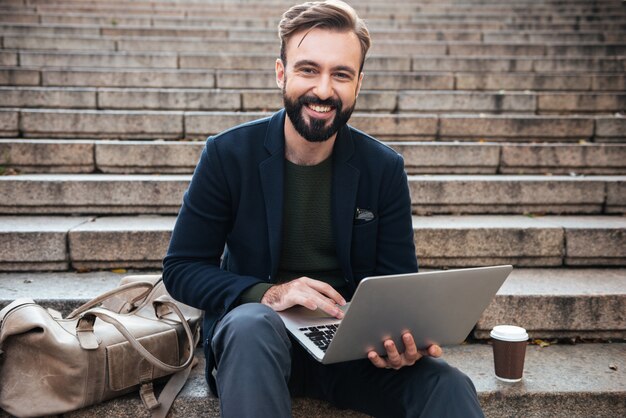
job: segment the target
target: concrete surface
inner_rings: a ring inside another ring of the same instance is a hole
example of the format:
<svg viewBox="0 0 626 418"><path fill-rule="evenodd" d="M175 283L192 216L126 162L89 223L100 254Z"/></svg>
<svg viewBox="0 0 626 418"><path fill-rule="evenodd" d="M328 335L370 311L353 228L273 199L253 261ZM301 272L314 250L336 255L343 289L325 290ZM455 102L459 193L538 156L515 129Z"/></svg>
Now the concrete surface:
<svg viewBox="0 0 626 418"><path fill-rule="evenodd" d="M92 269L127 268L160 268L168 246L171 233L175 221L175 217L147 216L135 217L110 217L98 218L91 222L83 224L71 230L68 235L69 249L72 267L79 270Z"/></svg>
<svg viewBox="0 0 626 418"><path fill-rule="evenodd" d="M67 247L67 233L70 229L89 221L90 217L29 217L25 216L15 217L0 217L0 239L3 243L3 249L0 253L0 271L49 270L64 270L68 268L70 256Z"/></svg>
<svg viewBox="0 0 626 418"><path fill-rule="evenodd" d="M119 111L107 110L103 111L89 110L74 110L22 109L20 113L20 130L25 137L41 137L48 138L52 137L105 138L142 138L146 139L163 138L180 138L183 134L183 112L125 111Z"/></svg>
<svg viewBox="0 0 626 418"><path fill-rule="evenodd" d="M590 416L597 418L610 418L626 415L626 361L622 354L626 348L623 344L602 344L554 345L548 347L528 346L525 361L524 377L521 382L512 384L500 382L494 376L492 351L490 345L465 345L444 349L444 360L463 371L473 380L486 416L492 418L508 416L545 417L547 413L554 418L586 418ZM204 359L193 371L191 377L174 403L170 414L174 417L202 416L219 417L219 407L217 399L210 395L203 375ZM137 394L131 394L91 407L64 415L68 417L100 417L104 415L123 417L149 416ZM293 401L293 415L297 417L363 417L363 415L335 409L325 403L305 398L298 398Z"/></svg>
<svg viewBox="0 0 626 418"><path fill-rule="evenodd" d="M412 142L392 141L387 144L404 156L406 170L410 174L555 174L580 175L626 174L626 144L507 143L471 142ZM107 173L192 173L201 153L206 137L193 142L112 140L26 139L18 138L0 139L0 165L13 168L22 173L66 173L94 171L94 157L97 170ZM607 197L611 205L621 204L618 193L610 190Z"/></svg>
<svg viewBox="0 0 626 418"><path fill-rule="evenodd" d="M585 214L625 213L626 203L621 193L626 187L626 176L584 176L486 175L465 175L413 175L408 177L414 213L419 215L440 214ZM130 214L134 213L167 214L177 214L184 192L188 186L191 175L158 174L158 166L151 167L157 174L25 174L0 177L0 193L12 198L0 203L0 213L51 214ZM118 170L123 172L125 159L132 155L126 155L115 161ZM157 160L165 164L165 155L158 155L160 148L153 148L152 152L157 154ZM141 147L135 147L135 158L141 159Z"/></svg>
<svg viewBox="0 0 626 418"><path fill-rule="evenodd" d="M549 269L533 269L515 268L478 321L472 336L479 339L488 339L490 330L497 324L513 324L526 328L531 338L560 338L609 339L626 340L626 270L609 268L597 269L575 269L571 268ZM132 274L159 274L159 271L145 271L118 270L81 273L72 272L46 273L0 273L0 309L13 300L25 297L32 298L45 307L50 307L66 314L93 297L115 287L122 277Z"/></svg>
<svg viewBox="0 0 626 418"><path fill-rule="evenodd" d="M520 216L504 216L453 216L413 217L416 253L422 267L465 267L495 264L512 264L523 267L540 266L561 266L564 253L564 232L561 226L550 224L541 224L528 217Z"/></svg>
<svg viewBox="0 0 626 418"><path fill-rule="evenodd" d="M8 139L4 140L0 139L0 166L11 168L20 172L35 172L52 173L56 172L67 173L92 172L95 168L93 155L95 147L93 141L76 140L72 141L40 140Z"/></svg>
<svg viewBox="0 0 626 418"><path fill-rule="evenodd" d="M489 332L497 324L509 324L521 326L527 329L531 338L609 338L626 339L626 270L605 268L601 269L590 268L526 269L516 268L512 272L478 322L474 331L475 338L489 338Z"/></svg>

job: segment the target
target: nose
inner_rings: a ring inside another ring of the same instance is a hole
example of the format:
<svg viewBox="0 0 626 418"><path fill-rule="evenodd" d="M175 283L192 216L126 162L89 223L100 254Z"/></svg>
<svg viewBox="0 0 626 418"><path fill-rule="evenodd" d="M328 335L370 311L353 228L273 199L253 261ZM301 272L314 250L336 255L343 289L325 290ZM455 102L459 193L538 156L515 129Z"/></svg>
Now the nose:
<svg viewBox="0 0 626 418"><path fill-rule="evenodd" d="M333 96L333 89L331 80L329 75L323 75L318 78L318 81L314 89L314 93L320 100L325 100Z"/></svg>

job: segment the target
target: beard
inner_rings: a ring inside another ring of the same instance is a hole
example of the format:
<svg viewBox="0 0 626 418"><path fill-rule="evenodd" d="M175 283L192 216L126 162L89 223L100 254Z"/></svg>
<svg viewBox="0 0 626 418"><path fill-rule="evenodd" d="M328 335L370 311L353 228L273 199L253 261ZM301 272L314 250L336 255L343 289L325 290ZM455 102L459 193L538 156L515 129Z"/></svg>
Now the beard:
<svg viewBox="0 0 626 418"><path fill-rule="evenodd" d="M342 127L348 122L354 109L355 104L343 111L343 103L338 99L330 99L322 100L314 96L308 96L304 95L294 100L288 97L284 87L282 90L285 110L290 120L298 133L305 139L310 142L322 142L327 140L335 134ZM331 106L335 111L335 116L330 122L324 119L310 118L310 124L306 122L302 114L302 108L308 104L313 104L325 106Z"/></svg>

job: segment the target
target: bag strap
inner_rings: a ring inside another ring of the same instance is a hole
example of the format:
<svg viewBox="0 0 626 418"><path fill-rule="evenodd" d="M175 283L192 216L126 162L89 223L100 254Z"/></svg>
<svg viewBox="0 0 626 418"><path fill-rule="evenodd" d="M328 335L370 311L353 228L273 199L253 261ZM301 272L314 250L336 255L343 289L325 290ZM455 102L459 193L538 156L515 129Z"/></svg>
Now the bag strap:
<svg viewBox="0 0 626 418"><path fill-rule="evenodd" d="M164 387L158 399L158 404L155 408L151 409L152 418L166 418L171 406L178 394L183 388L189 377L193 368L199 363L195 356L193 362L185 369L172 375L168 382ZM151 385L149 389L152 389Z"/></svg>
<svg viewBox="0 0 626 418"><path fill-rule="evenodd" d="M145 406L150 410L152 418L166 418L169 411L175 399L186 383L190 375L192 370L198 363L198 359L194 356L192 363L187 368L172 375L167 383L162 390L157 401L152 382L143 383L140 388L140 396ZM198 326L194 338L194 348L197 344L200 337L200 330Z"/></svg>
<svg viewBox="0 0 626 418"><path fill-rule="evenodd" d="M153 282L143 281L138 281L122 285L104 293L89 301L77 308L68 315L66 319L72 319L107 300L119 294L127 292L134 289L143 288L147 290L143 292L129 301L132 304L142 301L150 292L154 286Z"/></svg>
<svg viewBox="0 0 626 418"><path fill-rule="evenodd" d="M170 365L163 362L145 349L120 321L118 321L108 310L101 308L93 308L83 313L79 319L76 327L78 340L83 349L96 349L99 344L93 330L96 317L114 326L126 339L137 352L145 359L156 367L169 372L175 373L185 369L192 363L194 356L195 339L187 321L175 302L170 297L163 295L153 301L153 303L157 317L161 318L165 314L160 307L165 306L178 316L186 334L190 349L189 355L185 362L181 365Z"/></svg>

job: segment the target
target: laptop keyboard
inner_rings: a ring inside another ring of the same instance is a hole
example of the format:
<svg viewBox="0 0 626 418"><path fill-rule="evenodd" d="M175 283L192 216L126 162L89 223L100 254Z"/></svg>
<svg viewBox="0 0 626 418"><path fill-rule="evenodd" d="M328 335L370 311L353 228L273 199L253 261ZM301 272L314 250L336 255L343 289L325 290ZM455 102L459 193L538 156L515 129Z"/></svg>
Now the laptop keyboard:
<svg viewBox="0 0 626 418"><path fill-rule="evenodd" d="M325 353L331 341L334 336L339 324L338 322L337 324L323 325L308 327L298 329L303 332L306 337L307 337Z"/></svg>

